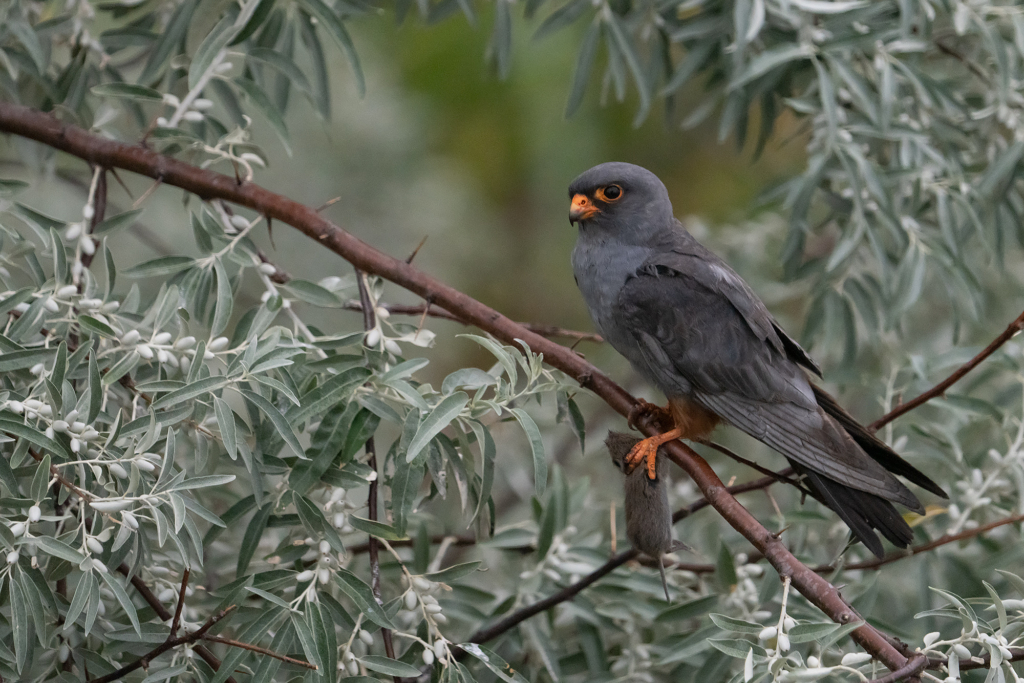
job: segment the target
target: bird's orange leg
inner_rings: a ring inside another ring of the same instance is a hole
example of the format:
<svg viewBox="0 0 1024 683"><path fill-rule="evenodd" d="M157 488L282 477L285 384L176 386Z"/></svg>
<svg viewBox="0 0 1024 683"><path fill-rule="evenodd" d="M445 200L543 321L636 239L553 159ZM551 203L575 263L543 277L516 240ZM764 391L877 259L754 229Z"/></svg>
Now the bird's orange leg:
<svg viewBox="0 0 1024 683"><path fill-rule="evenodd" d="M683 433L681 429L676 428L667 432L641 440L630 450L625 459L625 470L627 474L631 472L646 458L648 477L652 480L656 478L656 459L658 447L667 442L682 437Z"/></svg>

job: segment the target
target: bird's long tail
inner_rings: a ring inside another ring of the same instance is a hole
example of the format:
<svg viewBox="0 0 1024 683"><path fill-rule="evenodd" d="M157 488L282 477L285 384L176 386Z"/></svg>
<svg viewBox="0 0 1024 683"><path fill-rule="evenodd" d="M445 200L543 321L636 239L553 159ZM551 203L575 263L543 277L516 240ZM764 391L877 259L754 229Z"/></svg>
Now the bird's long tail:
<svg viewBox="0 0 1024 683"><path fill-rule="evenodd" d="M870 457L894 474L904 477L911 482L945 499L949 497L943 489L931 479L904 459L853 417L830 395L819 387L812 384L817 403L830 416L835 419L854 440Z"/></svg>
<svg viewBox="0 0 1024 683"><path fill-rule="evenodd" d="M898 547L907 548L913 539L913 531L891 502L869 493L854 489L827 478L790 460L795 471L804 477L804 482L816 499L834 511L850 529L855 538L862 542L877 557L884 557L883 545L873 530L878 530L885 538Z"/></svg>
<svg viewBox="0 0 1024 683"><path fill-rule="evenodd" d="M913 540L913 531L891 502L873 494L851 488L790 461L795 471L804 477L804 482L815 498L837 513L850 529L854 536L879 558L885 553L875 530L899 548L907 548ZM842 427L864 452L891 473L904 477L911 482L943 498L948 498L947 494L931 479L900 456L853 417L828 394L817 386L812 385L819 406Z"/></svg>

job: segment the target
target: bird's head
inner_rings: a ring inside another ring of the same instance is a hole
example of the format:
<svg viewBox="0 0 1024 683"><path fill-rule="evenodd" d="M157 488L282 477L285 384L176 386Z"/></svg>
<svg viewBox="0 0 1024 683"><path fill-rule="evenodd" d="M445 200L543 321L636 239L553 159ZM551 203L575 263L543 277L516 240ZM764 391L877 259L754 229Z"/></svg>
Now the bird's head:
<svg viewBox="0 0 1024 683"><path fill-rule="evenodd" d="M639 166L622 162L608 162L591 168L576 178L569 187L570 207L570 223L578 223L581 229L592 227L609 231L616 236L629 241L646 238L673 225L672 207L664 184L651 172Z"/></svg>

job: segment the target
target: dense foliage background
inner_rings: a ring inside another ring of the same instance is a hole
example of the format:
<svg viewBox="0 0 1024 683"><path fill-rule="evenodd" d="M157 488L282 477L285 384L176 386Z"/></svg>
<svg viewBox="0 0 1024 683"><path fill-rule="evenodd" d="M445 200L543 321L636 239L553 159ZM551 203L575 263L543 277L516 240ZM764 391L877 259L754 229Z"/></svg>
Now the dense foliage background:
<svg viewBox="0 0 1024 683"><path fill-rule="evenodd" d="M886 671L784 582L711 508L684 518L675 533L694 548L669 575L673 601L664 601L656 569L632 562L570 599L475 646L479 629L582 580L622 547L621 483L601 444L608 428L625 429L623 420L525 347L508 346L448 320L388 311L421 302L372 275L361 283L348 265L287 226L126 173L101 169L13 135L0 141L0 544L0 675L5 680L354 680L383 679L579 681L867 680ZM569 273L565 186L579 171L610 158L642 163L661 175L690 230L729 260L822 363L828 386L865 422L931 386L993 339L1021 309L1024 7L996 2L817 0L495 2L318 0L8 0L0 5L1 101L27 105L108 138L135 143L269 188L322 211L341 226L521 321L587 330L589 325ZM779 483L741 500L808 565L819 566L867 621L935 657L932 679L962 681L1015 681L1024 606L1019 523L973 531L1024 514L1024 357L1011 340L951 390L883 429L882 436L951 492L912 520L921 546L952 533L962 537L910 558L876 564L832 513ZM585 338L576 348L639 395L652 396L611 349ZM731 430L720 430L723 444L776 470L782 458ZM725 481L761 476L704 449ZM680 472L671 498L681 508L700 496Z"/></svg>

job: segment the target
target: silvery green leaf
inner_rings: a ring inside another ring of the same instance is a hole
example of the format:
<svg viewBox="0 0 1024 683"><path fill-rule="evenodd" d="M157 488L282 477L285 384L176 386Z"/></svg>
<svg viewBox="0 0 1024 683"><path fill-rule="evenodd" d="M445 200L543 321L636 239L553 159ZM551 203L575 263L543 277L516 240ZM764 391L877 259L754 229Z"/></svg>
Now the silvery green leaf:
<svg viewBox="0 0 1024 683"><path fill-rule="evenodd" d="M456 392L439 402L428 415L424 417L408 447L406 455L406 462L412 462L433 438L458 417L470 399L465 392Z"/></svg>
<svg viewBox="0 0 1024 683"><path fill-rule="evenodd" d="M523 409L513 407L510 411L520 424L528 439L533 459L534 475L534 491L536 496L542 496L545 490L547 482L547 463L543 441L540 431L533 419Z"/></svg>
<svg viewBox="0 0 1024 683"><path fill-rule="evenodd" d="M569 118L574 114L582 102L589 82L600 41L602 29L602 22L598 16L592 22L584 38L580 48L572 81L572 85L565 109L565 117ZM590 4L585 1L575 0L569 6L579 6L585 9ZM539 36L544 26L537 30Z"/></svg>
<svg viewBox="0 0 1024 683"><path fill-rule="evenodd" d="M285 442L300 459L306 459L305 453L291 424L279 410L268 400L258 393L239 387L233 387L255 406L269 419L275 429Z"/></svg>
<svg viewBox="0 0 1024 683"><path fill-rule="evenodd" d="M291 155L291 150L288 131L282 114L272 102L262 88L255 82L247 78L236 78L231 82L244 93L252 104L270 124L279 137L289 156Z"/></svg>
<svg viewBox="0 0 1024 683"><path fill-rule="evenodd" d="M735 77L729 84L729 89L736 89L766 74L773 69L788 63L809 58L813 53L809 47L803 46L782 45L784 46L765 51L750 61L746 68Z"/></svg>
<svg viewBox="0 0 1024 683"><path fill-rule="evenodd" d="M166 63L175 52L188 30L190 22L194 15L198 0L185 0L175 11L163 32L161 32L157 41L153 48L142 74L139 79L139 83L152 83L161 73Z"/></svg>
<svg viewBox="0 0 1024 683"><path fill-rule="evenodd" d="M321 0L302 0L302 4L323 24L345 54L351 66L356 79L358 93L361 98L365 95L365 80L357 53L351 38L338 16Z"/></svg>
<svg viewBox="0 0 1024 683"><path fill-rule="evenodd" d="M195 263L195 258L184 256L165 256L148 261L123 271L124 275L135 278L143 278L170 275L192 267Z"/></svg>
<svg viewBox="0 0 1024 683"><path fill-rule="evenodd" d="M111 82L93 86L90 91L97 96L124 98L141 101L162 101L162 94L158 91L145 86L121 82ZM137 211L132 213L139 213L142 211Z"/></svg>

